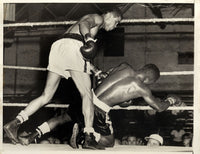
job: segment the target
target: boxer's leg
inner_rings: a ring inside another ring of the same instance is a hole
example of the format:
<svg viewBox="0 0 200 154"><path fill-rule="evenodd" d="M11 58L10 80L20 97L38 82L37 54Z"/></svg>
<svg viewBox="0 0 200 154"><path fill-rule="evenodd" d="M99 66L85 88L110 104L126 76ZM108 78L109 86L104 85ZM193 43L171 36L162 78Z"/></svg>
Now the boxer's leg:
<svg viewBox="0 0 200 154"><path fill-rule="evenodd" d="M48 124L50 129L51 130L55 129L58 125L61 125L65 123L70 122L72 121L71 117L67 114L69 113L65 113L63 114L62 114L59 116L54 117L47 121Z"/></svg>
<svg viewBox="0 0 200 154"><path fill-rule="evenodd" d="M48 121L43 123L39 126L38 125L37 129L30 134L26 136L19 136L18 139L19 137L19 142L23 145L28 145L36 139L37 138L42 136L40 135L43 135L47 133L48 133L54 129L59 125L61 125L67 122L70 122L71 121L71 117L66 113L64 114L63 114L59 116L54 117L49 120Z"/></svg>
<svg viewBox="0 0 200 154"><path fill-rule="evenodd" d="M82 98L82 110L84 117L85 126L84 130L85 134L85 140L83 144L83 148L92 149L103 149L103 147L99 146L98 145L96 141L95 142L93 134L94 132L93 126L94 112L94 106L92 100L93 102L91 87L91 82L89 74L84 73L82 72L74 71L70 71L71 76L73 80L79 91Z"/></svg>
<svg viewBox="0 0 200 154"><path fill-rule="evenodd" d="M114 136L113 134L105 136L101 135L100 134L95 132L94 134L99 134L99 140L97 141L99 145L103 146L104 147L113 147L114 145ZM80 132L79 131L79 127L77 123L75 123L73 127L72 133L72 137L70 139L70 144L73 148L77 149L75 148L78 148L77 139L78 141L78 136Z"/></svg>
<svg viewBox="0 0 200 154"><path fill-rule="evenodd" d="M92 132L93 132L93 127L94 109L92 99L91 82L89 74L84 73L82 72L74 71L70 71L71 76L74 82L80 93L82 100L82 111L84 116L84 120L86 128L92 129L87 133Z"/></svg>
<svg viewBox="0 0 200 154"><path fill-rule="evenodd" d="M30 102L26 108L20 112L16 118L16 119L13 120L5 125L4 124L4 129L7 135L14 145L15 144L18 142L17 136L18 130L21 124L27 120L28 120L28 117L34 113L40 108L49 102L49 101L53 96L57 88L60 81L61 76L57 74L52 72L48 72L48 75L45 88L42 94L42 95Z"/></svg>
<svg viewBox="0 0 200 154"><path fill-rule="evenodd" d="M75 149L79 148L78 145L77 141L78 143L77 139L80 132L79 131L79 127L78 123L75 123L72 130L72 133L69 144L70 144L71 147Z"/></svg>
<svg viewBox="0 0 200 154"><path fill-rule="evenodd" d="M27 115L28 116L32 115L33 114L39 109L45 105L50 101L54 94L57 89L58 86L61 78L61 76L53 72L50 72L49 70L48 74L46 84L43 92L42 95L30 102L28 106L24 109L24 111Z"/></svg>

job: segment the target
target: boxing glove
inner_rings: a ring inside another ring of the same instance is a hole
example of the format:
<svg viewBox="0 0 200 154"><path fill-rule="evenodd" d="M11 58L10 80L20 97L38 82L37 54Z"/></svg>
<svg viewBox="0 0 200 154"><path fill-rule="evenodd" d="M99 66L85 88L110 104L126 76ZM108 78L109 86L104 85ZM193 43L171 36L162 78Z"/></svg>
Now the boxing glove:
<svg viewBox="0 0 200 154"><path fill-rule="evenodd" d="M96 56L97 48L95 41L89 34L86 34L85 36L85 40L86 40L84 45L80 48L80 51L82 55L86 60L90 60L94 58Z"/></svg>
<svg viewBox="0 0 200 154"><path fill-rule="evenodd" d="M109 75L105 72L102 72L100 69L99 71L95 73L96 81L97 81L97 85L100 85L98 84L102 83L103 79L104 79Z"/></svg>
<svg viewBox="0 0 200 154"><path fill-rule="evenodd" d="M170 105L177 106L181 106L182 102L183 103L181 99L181 98L176 95L169 94L171 95L168 95L166 100L170 102Z"/></svg>
<svg viewBox="0 0 200 154"><path fill-rule="evenodd" d="M95 73L95 77L100 78L98 79L103 79L107 77L108 75L108 73L106 72L102 72L100 69L99 71Z"/></svg>

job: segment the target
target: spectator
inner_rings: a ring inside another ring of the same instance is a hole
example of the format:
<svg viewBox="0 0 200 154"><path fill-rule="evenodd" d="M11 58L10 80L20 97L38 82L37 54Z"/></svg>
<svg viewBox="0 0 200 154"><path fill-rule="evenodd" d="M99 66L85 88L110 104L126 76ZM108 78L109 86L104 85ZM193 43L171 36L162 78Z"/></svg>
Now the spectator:
<svg viewBox="0 0 200 154"><path fill-rule="evenodd" d="M152 134L148 137L145 137L145 139L147 142L147 146L159 146L163 145L163 138L158 134Z"/></svg>
<svg viewBox="0 0 200 154"><path fill-rule="evenodd" d="M128 139L127 141L128 137L129 136L123 136L121 140L121 144L124 145L128 145Z"/></svg>
<svg viewBox="0 0 200 154"><path fill-rule="evenodd" d="M136 145L144 145L144 143L143 139L139 137L139 138L136 139Z"/></svg>
<svg viewBox="0 0 200 154"><path fill-rule="evenodd" d="M182 140L183 138L183 146L187 147L191 147L192 145L192 134L190 133L186 133L184 134Z"/></svg>
<svg viewBox="0 0 200 154"><path fill-rule="evenodd" d="M144 145L144 143L142 139L142 138L139 137L138 139L136 136L132 135L129 136L123 136L121 142L122 145Z"/></svg>
<svg viewBox="0 0 200 154"><path fill-rule="evenodd" d="M129 146L130 145L136 145L137 141L136 143L137 139L135 136L128 136L127 141Z"/></svg>
<svg viewBox="0 0 200 154"><path fill-rule="evenodd" d="M183 141L182 138L185 133L184 128L183 130L183 125L181 124L177 124L176 127L177 125L176 129L175 129L171 131L172 141L172 145L177 146L182 146Z"/></svg>

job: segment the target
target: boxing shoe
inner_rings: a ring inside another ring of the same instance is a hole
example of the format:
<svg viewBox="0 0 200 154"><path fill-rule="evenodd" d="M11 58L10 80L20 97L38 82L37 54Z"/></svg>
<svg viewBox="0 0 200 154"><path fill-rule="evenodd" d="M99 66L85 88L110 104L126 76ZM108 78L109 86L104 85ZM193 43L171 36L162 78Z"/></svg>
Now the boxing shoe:
<svg viewBox="0 0 200 154"><path fill-rule="evenodd" d="M13 144L19 143L18 142L18 130L21 124L21 123L17 118L13 120L5 125L4 124L4 128L3 126L4 130L8 137L11 141Z"/></svg>
<svg viewBox="0 0 200 154"><path fill-rule="evenodd" d="M82 146L83 149L88 149L99 150L103 150L106 148L104 146L100 145L97 143L93 134L94 133L88 133L90 134L86 133L85 134L85 139Z"/></svg>
<svg viewBox="0 0 200 154"><path fill-rule="evenodd" d="M34 141L38 136L39 138L40 133L39 135L38 131L35 130L35 131L26 135L19 135L18 139L21 144L24 145L28 145Z"/></svg>
<svg viewBox="0 0 200 154"><path fill-rule="evenodd" d="M78 146L77 139L79 132L79 127L77 123L75 123L73 127L72 134L71 139L70 137L70 142L69 143L72 148L76 149L80 148Z"/></svg>

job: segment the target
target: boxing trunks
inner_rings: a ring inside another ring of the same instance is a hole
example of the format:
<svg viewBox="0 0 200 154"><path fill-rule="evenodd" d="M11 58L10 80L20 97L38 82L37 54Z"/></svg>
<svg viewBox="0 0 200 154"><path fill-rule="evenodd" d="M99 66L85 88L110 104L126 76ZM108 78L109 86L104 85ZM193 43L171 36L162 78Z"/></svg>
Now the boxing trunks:
<svg viewBox="0 0 200 154"><path fill-rule="evenodd" d="M47 69L48 70L58 74L67 79L71 76L69 70L83 72L91 75L90 68L90 62L88 62L86 63L80 51L80 47L84 45L83 44L82 36L78 34L73 34L69 33L60 37L60 39L54 42L51 47L49 58L49 63Z"/></svg>
<svg viewBox="0 0 200 154"><path fill-rule="evenodd" d="M111 120L109 116L109 112L111 108L112 107L110 107L106 104L99 100L93 92L94 111L94 120L93 125L95 132L99 133L104 136L105 136L113 134L113 131L112 124Z"/></svg>

